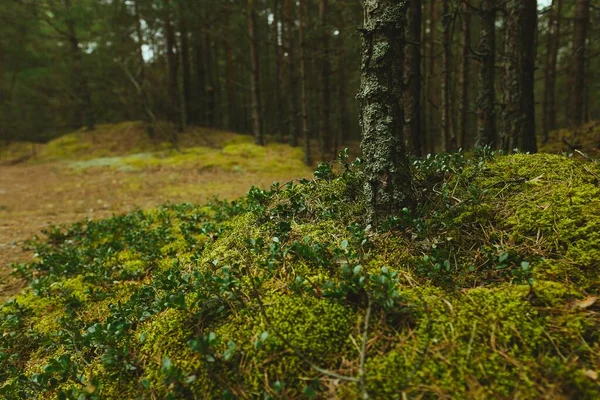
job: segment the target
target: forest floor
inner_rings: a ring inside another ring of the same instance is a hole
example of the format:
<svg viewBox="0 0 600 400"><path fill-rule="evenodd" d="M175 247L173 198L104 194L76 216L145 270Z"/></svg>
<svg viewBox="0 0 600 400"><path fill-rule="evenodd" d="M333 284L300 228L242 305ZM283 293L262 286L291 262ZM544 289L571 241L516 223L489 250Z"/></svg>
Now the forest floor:
<svg viewBox="0 0 600 400"><path fill-rule="evenodd" d="M203 203L214 197L232 200L246 193L252 186L267 187L275 181L285 182L291 179L312 176L312 169L303 166L301 159L302 153L286 146L273 144L264 151L251 144L251 137L216 131L192 132L185 139L181 152L168 149L152 153L147 151L165 148L166 144L158 144L154 149L146 147L136 135L144 136L139 124L126 123L115 126L104 126L99 129L99 137L93 139L97 144L88 145L86 135L79 133L69 135L38 149L36 159L14 165L3 165L0 158L0 303L19 291L24 284L11 276L10 264L30 261L34 252L24 249L25 242L52 225L67 224L86 219L100 219L137 209L150 209L162 204L188 202ZM126 144L120 143L121 149L109 147L126 133L132 143ZM101 135L112 135L108 139Z"/></svg>

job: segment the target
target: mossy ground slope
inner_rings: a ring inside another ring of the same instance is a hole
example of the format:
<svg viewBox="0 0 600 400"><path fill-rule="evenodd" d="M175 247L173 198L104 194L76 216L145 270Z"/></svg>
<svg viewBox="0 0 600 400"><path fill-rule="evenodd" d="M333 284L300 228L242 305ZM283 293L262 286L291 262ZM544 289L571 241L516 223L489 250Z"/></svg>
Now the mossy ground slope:
<svg viewBox="0 0 600 400"><path fill-rule="evenodd" d="M592 399L600 397L600 301L600 168L597 163L554 155L477 156L469 160L458 154L433 157L413 163L417 196L414 205L372 229L364 218L360 164L346 164L336 176L328 166L318 167L313 180L294 181L265 190L255 188L238 201L215 202L202 206L179 204L48 230L44 238L32 243L39 260L17 268L30 287L2 306L0 313L0 396L9 399L38 398L108 399L217 398L362 398L366 392L373 399L423 398Z"/></svg>

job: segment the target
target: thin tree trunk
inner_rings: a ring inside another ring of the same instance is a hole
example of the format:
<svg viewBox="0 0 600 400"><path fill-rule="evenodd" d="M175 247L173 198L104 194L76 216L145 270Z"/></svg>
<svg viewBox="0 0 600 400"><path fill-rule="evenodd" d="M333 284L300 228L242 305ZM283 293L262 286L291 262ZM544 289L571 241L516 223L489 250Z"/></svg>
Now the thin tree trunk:
<svg viewBox="0 0 600 400"><path fill-rule="evenodd" d="M408 150L418 157L422 156L421 125L421 35L422 11L422 2L419 0L410 2L407 14L406 37L407 44L406 48L405 73L404 108L405 114L404 135Z"/></svg>
<svg viewBox="0 0 600 400"><path fill-rule="evenodd" d="M586 44L589 19L590 0L577 0L575 14L575 21L573 45L573 82L572 88L573 96L573 110L571 118L571 125L575 128L579 128L583 122L584 104L585 66Z"/></svg>
<svg viewBox="0 0 600 400"><path fill-rule="evenodd" d="M191 121L192 112L191 107L192 102L191 97L191 64L190 60L188 23L187 19L188 11L184 3L184 0L179 0L179 19L180 41L181 54L182 72L183 100L182 112L184 124L189 124Z"/></svg>
<svg viewBox="0 0 600 400"><path fill-rule="evenodd" d="M441 114L442 136L442 145L444 151L453 151L456 147L456 141L455 134L452 129L451 115L450 110L450 67L452 55L451 52L451 30L452 16L449 9L449 0L442 0L443 38L442 36L443 56L443 64L441 92Z"/></svg>
<svg viewBox="0 0 600 400"><path fill-rule="evenodd" d="M464 149L466 148L467 130L469 106L469 97L470 65L469 61L470 53L471 33L470 18L471 18L468 4L463 3L462 24L462 59L460 73L460 103L459 126L458 131L460 147Z"/></svg>
<svg viewBox="0 0 600 400"><path fill-rule="evenodd" d="M165 9L164 22L164 27L165 31L168 75L168 97L170 102L168 120L176 125L179 132L183 131L182 119L180 117L181 108L178 85L178 57L175 52L176 44L176 40L175 33L172 22L171 4L169 0L164 0ZM177 145L177 134L172 137L173 144Z"/></svg>
<svg viewBox="0 0 600 400"><path fill-rule="evenodd" d="M429 127L428 132L428 142L430 147L428 152L435 153L435 145L437 137L436 114L438 105L437 92L435 88L436 72L437 61L436 46L437 15L438 11L436 0L430 0L429 19L430 17L429 30L429 56L428 87L429 91L428 102L429 109L428 116L428 123Z"/></svg>
<svg viewBox="0 0 600 400"><path fill-rule="evenodd" d="M312 162L310 140L308 121L307 86L305 50L305 43L303 21L303 14L304 2L303 0L299 0L298 9L299 36L300 48L300 69L301 91L301 108L302 129L304 144L304 163L309 166Z"/></svg>
<svg viewBox="0 0 600 400"><path fill-rule="evenodd" d="M282 59L279 28L280 24L280 0L273 0L273 30L274 46L275 68L274 84L275 102L276 109L274 133L278 135L279 143L285 143L285 134L283 126L283 105L281 91L282 70L281 65Z"/></svg>
<svg viewBox="0 0 600 400"><path fill-rule="evenodd" d="M264 145L264 139L262 129L261 107L260 86L260 75L258 51L257 32L257 18L254 0L248 0L248 18L250 49L251 73L251 89L252 111L252 128L256 145Z"/></svg>
<svg viewBox="0 0 600 400"><path fill-rule="evenodd" d="M549 17L548 38L547 43L546 64L544 74L543 120L543 141L545 144L548 140L548 132L557 129L556 114L556 77L557 59L559 46L562 8L563 0L553 0Z"/></svg>
<svg viewBox="0 0 600 400"><path fill-rule="evenodd" d="M320 101L319 136L319 147L321 160L325 161L327 156L331 154L331 140L330 136L331 132L330 119L330 81L329 83L330 73L329 46L329 36L327 16L328 10L328 0L319 0L319 8L320 30L321 41L320 45L321 53L321 61L320 76L321 74Z"/></svg>
<svg viewBox="0 0 600 400"><path fill-rule="evenodd" d="M364 174L366 194L370 207L369 219L376 225L386 217L398 213L411 197L411 175L403 137L404 116L403 111L402 90L405 38L405 15L407 3L390 0L370 0L364 2L365 19L362 36L361 86L358 96L361 103L360 121L362 132L361 147L365 162Z"/></svg>
<svg viewBox="0 0 600 400"><path fill-rule="evenodd" d="M339 84L338 88L339 120L339 127L337 135L335 135L336 140L335 151L340 151L341 147L346 141L350 134L350 121L349 117L348 104L346 68L346 64L344 46L342 42L337 64Z"/></svg>
<svg viewBox="0 0 600 400"><path fill-rule="evenodd" d="M67 30L72 59L72 75L78 99L77 112L81 125L86 127L90 131L94 129L95 125L95 120L92 103L91 94L83 63L83 56L80 49L78 36L77 36L74 22L71 13L71 0L64 0L64 4L67 15L66 20Z"/></svg>
<svg viewBox="0 0 600 400"><path fill-rule="evenodd" d="M502 135L502 148L508 152L515 148L529 152L537 151L535 132L534 95L535 38L537 23L537 0L509 0L506 4L507 16L505 22L505 52L504 75L504 98L503 111L504 127Z"/></svg>
<svg viewBox="0 0 600 400"><path fill-rule="evenodd" d="M480 59L479 78L479 91L477 101L478 114L477 135L477 139L476 146L482 146L489 145L493 148L495 147L496 135L495 96L495 0L482 0L480 13L481 23L481 30L479 48Z"/></svg>
<svg viewBox="0 0 600 400"><path fill-rule="evenodd" d="M285 47L287 52L286 63L286 69L288 89L288 94L287 96L289 104L289 116L287 120L288 126L289 144L294 147L298 145L298 137L300 129L300 124L298 110L298 95L297 85L298 87L296 68L295 48L293 36L293 30L295 25L295 21L292 16L293 12L293 4L292 0L285 0Z"/></svg>
<svg viewBox="0 0 600 400"><path fill-rule="evenodd" d="M196 75L195 102L194 122L200 125L203 125L207 123L206 114L207 114L206 99L207 80L206 61L206 54L204 34L201 27L195 30L194 41L194 46Z"/></svg>
<svg viewBox="0 0 600 400"><path fill-rule="evenodd" d="M226 16L227 22L228 35L225 41L225 52L226 62L225 69L227 93L227 128L237 131L242 129L240 124L238 123L239 115L237 115L238 109L238 103L234 78L234 59L232 49L230 35L232 34L231 17L231 13L228 12Z"/></svg>

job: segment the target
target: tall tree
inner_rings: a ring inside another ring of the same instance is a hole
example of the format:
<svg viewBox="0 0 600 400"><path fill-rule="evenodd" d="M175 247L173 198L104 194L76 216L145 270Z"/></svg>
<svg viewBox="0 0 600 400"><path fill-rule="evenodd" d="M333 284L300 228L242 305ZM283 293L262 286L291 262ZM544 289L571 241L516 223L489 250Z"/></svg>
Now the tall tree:
<svg viewBox="0 0 600 400"><path fill-rule="evenodd" d="M436 87L437 61L438 57L437 52L437 41L436 36L437 28L438 12L437 1L432 0L430 1L429 16L429 62L427 74L428 90L428 124L427 141L430 146L429 151L433 153L435 150L435 145L438 131L436 123L437 121L436 117L438 105L438 101Z"/></svg>
<svg viewBox="0 0 600 400"><path fill-rule="evenodd" d="M583 121L584 113L584 103L585 67L586 44L589 21L590 0L577 0L575 12L575 20L573 44L573 72L571 75L573 78L572 93L573 91L573 110L571 114L571 125L576 128L580 127Z"/></svg>
<svg viewBox="0 0 600 400"><path fill-rule="evenodd" d="M495 53L496 49L495 40L495 17L496 11L495 4L495 0L481 0L479 12L481 29L478 53L479 59L479 91L477 99L478 116L477 125L477 138L476 145L481 146L490 145L494 148L496 139L495 91Z"/></svg>
<svg viewBox="0 0 600 400"><path fill-rule="evenodd" d="M543 139L544 143L548 141L548 132L557 128L556 111L556 84L557 62L558 53L560 42L561 19L563 0L552 0L549 17L547 39L546 56L544 74L543 115L542 119Z"/></svg>
<svg viewBox="0 0 600 400"><path fill-rule="evenodd" d="M331 132L330 115L331 111L330 102L330 71L329 48L329 37L330 35L327 18L328 14L328 0L319 0L319 18L320 22L321 52L321 64L320 73L321 79L320 86L320 107L319 130L319 147L321 160L325 160L327 156L331 153Z"/></svg>
<svg viewBox="0 0 600 400"><path fill-rule="evenodd" d="M165 32L168 76L168 93L169 103L168 120L176 125L179 132L183 131L183 120L181 116L181 107L179 94L178 73L179 62L178 61L178 56L176 52L176 41L175 30L173 24L173 12L170 0L164 0L164 30ZM176 134L171 138L176 143Z"/></svg>
<svg viewBox="0 0 600 400"><path fill-rule="evenodd" d="M523 151L533 152L537 151L535 128L534 80L537 16L537 0L508 0L506 3L504 73L504 101L503 108L504 128L502 136L502 148L507 151L517 148Z"/></svg>
<svg viewBox="0 0 600 400"><path fill-rule="evenodd" d="M362 34L361 86L358 96L361 103L360 120L362 132L361 147L365 162L364 174L366 195L370 206L370 219L376 224L387 216L395 214L405 206L411 195L411 175L403 138L403 126L404 122L402 92L406 14L407 2L394 0L365 0L364 5L364 25L361 30Z"/></svg>
<svg viewBox="0 0 600 400"><path fill-rule="evenodd" d="M178 0L179 21L180 41L182 72L183 105L182 110L183 116L183 120L186 124L190 123L192 114L191 103L192 98L191 93L192 86L191 81L191 68L190 51L188 25L188 19L189 11L184 0Z"/></svg>
<svg viewBox="0 0 600 400"><path fill-rule="evenodd" d="M300 124L298 110L298 99L296 61L294 39L294 31L295 21L293 18L293 0L285 0L285 24L284 31L285 49L287 54L285 63L288 89L288 101L289 115L287 120L289 141L290 145L294 147L298 145L298 135L300 131Z"/></svg>
<svg viewBox="0 0 600 400"><path fill-rule="evenodd" d="M466 149L467 127L469 107L470 57L471 35L471 16L468 4L465 2L462 9L462 58L460 68L460 102L458 124L458 138L461 148Z"/></svg>
<svg viewBox="0 0 600 400"><path fill-rule="evenodd" d="M304 164L309 165L312 163L309 124L308 126L308 109L307 86L306 61L306 43L304 35L304 25L303 16L304 2L303 0L299 0L298 7L298 16L300 51L300 63L301 107L302 128L304 144Z"/></svg>
<svg viewBox="0 0 600 400"><path fill-rule="evenodd" d="M248 27L250 51L251 71L251 75L250 79L251 85L252 115L252 119L253 123L252 128L256 145L264 145L264 140L262 128L260 75L259 64L257 28L257 20L256 9L254 0L248 0Z"/></svg>
<svg viewBox="0 0 600 400"><path fill-rule="evenodd" d="M451 41L451 26L453 19L449 9L449 0L442 0L442 12L443 32L442 41L443 53L442 66L441 105L442 144L445 151L453 151L456 147L456 140L455 133L452 129L452 125L450 107L450 81L452 52Z"/></svg>
<svg viewBox="0 0 600 400"><path fill-rule="evenodd" d="M283 124L283 105L281 93L281 80L282 76L281 59L282 59L280 43L280 0L273 0L273 30L275 75L274 78L274 99L276 106L276 110L274 132L278 135L279 143L285 143L285 138Z"/></svg>
<svg viewBox="0 0 600 400"><path fill-rule="evenodd" d="M405 116L404 135L408 148L415 156L422 156L421 123L421 36L422 12L422 2L419 0L409 2L409 7L407 12L406 35L407 46L406 47L404 95L404 108Z"/></svg>

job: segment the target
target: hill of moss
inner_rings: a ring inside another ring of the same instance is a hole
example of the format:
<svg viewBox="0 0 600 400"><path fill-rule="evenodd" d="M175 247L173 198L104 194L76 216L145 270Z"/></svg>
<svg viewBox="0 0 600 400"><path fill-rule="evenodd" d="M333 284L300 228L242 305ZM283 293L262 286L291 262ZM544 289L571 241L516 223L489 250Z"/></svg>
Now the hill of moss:
<svg viewBox="0 0 600 400"><path fill-rule="evenodd" d="M433 157L413 163L417 198L413 206L381 224L377 232L366 223L359 163L344 163L338 175L328 166L319 166L313 179L273 185L268 191L255 188L237 202L216 202L203 206L182 204L49 230L44 237L32 242L38 261L16 268L31 286L0 308L0 396L7 399L262 398L448 398L597 399L600 395L600 300L600 166L593 162L547 154L498 156L480 154L469 160L458 154Z"/></svg>

